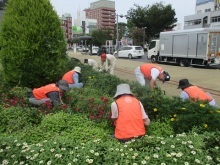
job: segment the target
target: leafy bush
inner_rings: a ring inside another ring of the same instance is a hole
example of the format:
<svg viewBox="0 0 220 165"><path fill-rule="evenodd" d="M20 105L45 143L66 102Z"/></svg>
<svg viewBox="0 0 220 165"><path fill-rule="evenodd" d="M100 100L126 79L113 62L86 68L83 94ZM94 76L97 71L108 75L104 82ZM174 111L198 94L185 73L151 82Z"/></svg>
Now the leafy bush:
<svg viewBox="0 0 220 165"><path fill-rule="evenodd" d="M2 25L0 41L1 47L1 52L0 56L4 73L4 77L7 83L7 85L12 87L17 85L19 86L32 88L41 86L52 82L56 82L62 76L65 66L67 57L66 56L66 42L64 38L64 33L61 27L61 23L57 14L53 9L53 7L48 0L28 0L30 1L22 0L8 0L4 16L2 21Z"/></svg>
<svg viewBox="0 0 220 165"><path fill-rule="evenodd" d="M11 133L24 130L30 127L30 126L34 126L38 125L41 122L42 116L34 109L17 107L13 106L11 107L5 108L1 107L0 115L0 119L1 123L0 130L1 133L6 133L4 132L11 134Z"/></svg>
<svg viewBox="0 0 220 165"><path fill-rule="evenodd" d="M108 122L96 123L90 120L87 116L80 114L71 114L63 112L58 112L58 113L46 115L43 119L41 123L36 126L29 129L26 129L13 136L16 137L24 139L28 142L32 143L35 142L41 142L45 140L52 140L61 139L65 140L72 139L77 142L86 142L91 140L95 138L104 138L107 136L109 137L111 131L110 129L106 131L105 129Z"/></svg>

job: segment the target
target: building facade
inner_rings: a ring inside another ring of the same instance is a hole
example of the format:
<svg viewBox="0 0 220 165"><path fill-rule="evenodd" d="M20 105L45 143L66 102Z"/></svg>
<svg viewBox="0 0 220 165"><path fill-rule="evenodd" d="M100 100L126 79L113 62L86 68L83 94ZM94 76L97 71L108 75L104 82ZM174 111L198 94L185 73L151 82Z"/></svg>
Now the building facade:
<svg viewBox="0 0 220 165"><path fill-rule="evenodd" d="M115 24L115 15L116 17L115 8L115 3L114 1L106 0L100 0L92 3L90 3L90 7L84 10L86 13L86 18L92 19L96 19L97 21L97 28L99 29L103 29L101 28L107 29L114 30Z"/></svg>
<svg viewBox="0 0 220 165"><path fill-rule="evenodd" d="M68 41L72 40L72 34L73 36L72 31L72 18L70 14L66 13L67 14L62 15L62 17L60 17L61 23L63 25L61 25L64 31L66 40Z"/></svg>
<svg viewBox="0 0 220 165"><path fill-rule="evenodd" d="M203 28L220 27L220 0L196 0L195 14L193 15L185 16L184 19L184 29Z"/></svg>
<svg viewBox="0 0 220 165"><path fill-rule="evenodd" d="M73 36L76 37L81 34L83 33L82 24L83 20L85 23L85 34L91 33L92 31L97 29L97 20L95 19L90 19L86 18L86 14L85 11L78 11L77 13L77 17L78 18L74 19L73 24L74 24L73 29Z"/></svg>

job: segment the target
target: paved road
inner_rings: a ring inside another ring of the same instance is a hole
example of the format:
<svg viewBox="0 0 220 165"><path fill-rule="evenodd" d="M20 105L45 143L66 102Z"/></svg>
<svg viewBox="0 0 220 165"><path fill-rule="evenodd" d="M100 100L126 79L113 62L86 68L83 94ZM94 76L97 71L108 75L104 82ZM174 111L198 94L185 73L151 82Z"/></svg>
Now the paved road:
<svg viewBox="0 0 220 165"><path fill-rule="evenodd" d="M206 91L210 92L216 101L219 106L220 104L220 69L210 69L204 68L188 67L184 67L169 65L157 64L159 65L165 70L169 72L171 76L171 80L170 81L163 84L161 83L163 82L158 82L158 86L162 88L161 89L165 91L166 95L173 96L179 96L181 90L177 89L178 83L180 79L184 78L188 78L191 84L194 84L201 87ZM136 81L136 79L134 73L134 69L138 66L143 63L150 62L150 61L146 59L146 55L143 59L130 59L118 58L115 71L115 75L120 77L124 79ZM68 53L70 57L74 57L79 59L79 60L83 62L84 58L90 58L95 60L100 63L100 57L98 56L83 55L80 53L74 53L70 50Z"/></svg>

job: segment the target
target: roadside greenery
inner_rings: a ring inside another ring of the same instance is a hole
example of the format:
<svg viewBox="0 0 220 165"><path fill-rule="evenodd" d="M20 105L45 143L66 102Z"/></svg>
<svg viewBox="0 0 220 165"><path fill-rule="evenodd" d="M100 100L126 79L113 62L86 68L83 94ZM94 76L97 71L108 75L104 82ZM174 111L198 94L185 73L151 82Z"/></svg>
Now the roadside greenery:
<svg viewBox="0 0 220 165"><path fill-rule="evenodd" d="M80 63L76 60L70 60L66 69L72 66L81 66L83 73L81 79L84 83L84 88L80 89L73 89L65 95L63 100L66 104L54 107L48 103L39 107L32 107L28 102L26 95L28 88L18 87L11 88L8 92L5 92L5 85L1 81L0 114L1 123L0 128L0 156L1 164L88 164L174 164L220 164L220 139L219 128L220 110L199 102L192 103L188 102L182 102L177 98L171 98L167 96L159 89L153 91L141 86L137 83L123 80L109 74L93 71L91 67ZM139 139L135 139L129 142L124 143L120 143L111 136L114 134L114 127L111 122L110 117L110 105L113 100L117 85L124 82L130 84L133 93L143 104L151 120L151 124L147 129L147 135Z"/></svg>
<svg viewBox="0 0 220 165"><path fill-rule="evenodd" d="M49 0L8 0L2 22L1 26L0 41L0 48L1 46L0 57L5 80L10 87L18 85L24 87L36 87L45 84L57 81L61 75L65 67L65 64L67 60L65 55L66 49L66 43L63 30L61 27L61 23L57 14L54 10Z"/></svg>

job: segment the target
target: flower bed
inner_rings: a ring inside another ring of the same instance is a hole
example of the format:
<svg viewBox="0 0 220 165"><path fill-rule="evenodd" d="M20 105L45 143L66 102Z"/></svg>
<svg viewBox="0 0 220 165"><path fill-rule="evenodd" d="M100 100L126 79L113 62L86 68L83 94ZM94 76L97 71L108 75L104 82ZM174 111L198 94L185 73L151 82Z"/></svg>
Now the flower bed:
<svg viewBox="0 0 220 165"><path fill-rule="evenodd" d="M85 66L79 63L72 63L81 67L83 71L81 79L84 84L84 88L80 89L72 89L65 97L64 101L66 105L52 107L48 104L38 107L33 107L29 105L26 97L27 88L16 87L6 92L6 88L3 83L1 84L0 111L0 156L1 164L106 164L153 164L157 165L174 164L220 164L220 132L219 134L220 111L218 108L214 108L199 102L192 103L188 102L181 102L179 98L172 97L167 97L160 89L152 91L141 86L135 82L126 81L105 73L94 72L89 66ZM151 124L147 129L147 135L141 139L135 140L125 143L120 143L111 136L114 132L114 128L111 124L110 115L110 105L113 100L117 85L124 82L129 83L132 91L135 96L140 99L151 120Z"/></svg>

